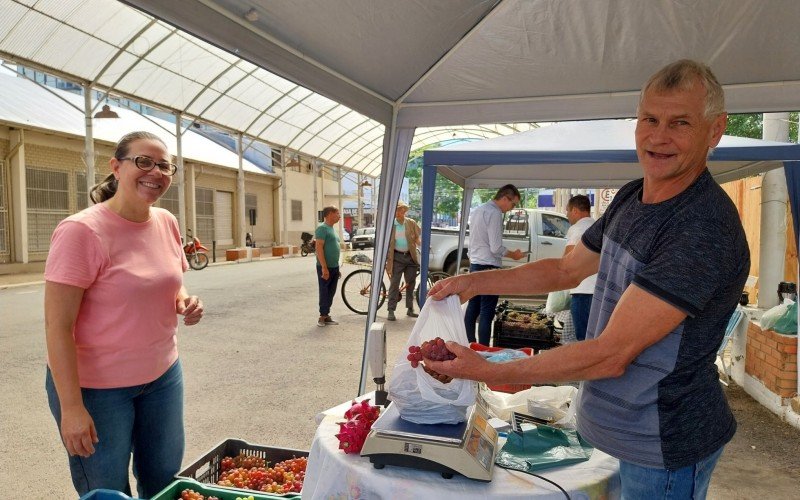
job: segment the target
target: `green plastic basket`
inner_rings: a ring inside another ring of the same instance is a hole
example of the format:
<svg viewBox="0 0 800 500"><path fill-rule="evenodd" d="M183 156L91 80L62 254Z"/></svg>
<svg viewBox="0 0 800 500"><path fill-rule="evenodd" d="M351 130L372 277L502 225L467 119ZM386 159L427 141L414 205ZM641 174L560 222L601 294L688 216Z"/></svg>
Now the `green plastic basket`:
<svg viewBox="0 0 800 500"><path fill-rule="evenodd" d="M269 462L268 467L276 463L293 458L308 457L309 451L273 447L251 444L245 441L236 439L226 439L199 458L193 463L182 470L175 476L179 479L189 479L212 485L216 488L237 492L241 496L243 492L247 494L258 493L251 490L227 487L216 484L220 476L222 459L227 456L234 457L241 453L257 456ZM280 494L267 494L271 496L264 498L280 498L287 499L301 497L299 492ZM262 491L261 495L268 495Z"/></svg>
<svg viewBox="0 0 800 500"><path fill-rule="evenodd" d="M274 500L286 497L264 493L260 493L252 491L247 492L202 484L196 481L192 480L181 479L173 482L163 490L153 497L151 500L179 500L182 491L188 488L205 496L215 496L222 500L234 500L251 496L256 500Z"/></svg>

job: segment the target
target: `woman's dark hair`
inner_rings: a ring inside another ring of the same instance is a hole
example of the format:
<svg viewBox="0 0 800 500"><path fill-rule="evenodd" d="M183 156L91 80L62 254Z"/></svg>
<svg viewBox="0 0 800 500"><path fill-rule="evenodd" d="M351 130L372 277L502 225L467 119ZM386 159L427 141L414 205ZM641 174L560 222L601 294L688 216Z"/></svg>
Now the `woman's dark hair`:
<svg viewBox="0 0 800 500"><path fill-rule="evenodd" d="M131 143L139 140L154 140L162 143L166 149L166 145L162 139L156 135L152 133L144 131L135 131L127 134L120 139L116 145L113 157L119 160L127 156L129 152L129 147ZM113 172L100 182L91 188L90 195L91 200L95 203L100 203L113 197L117 190L118 184Z"/></svg>

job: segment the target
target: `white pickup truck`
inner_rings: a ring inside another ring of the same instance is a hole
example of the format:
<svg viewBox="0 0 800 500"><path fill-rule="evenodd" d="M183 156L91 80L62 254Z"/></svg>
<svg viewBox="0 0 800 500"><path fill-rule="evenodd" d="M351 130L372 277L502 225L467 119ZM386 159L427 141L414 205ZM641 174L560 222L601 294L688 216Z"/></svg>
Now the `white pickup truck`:
<svg viewBox="0 0 800 500"><path fill-rule="evenodd" d="M566 245L566 234L570 225L566 216L556 212L534 209L516 209L505 213L503 243L509 250L520 249L528 254L518 261L508 258L502 258L502 267L511 267L545 258L557 258L562 256ZM429 268L433 271L444 271L452 275L457 272L458 228L432 229L431 238ZM467 230L464 253L461 263L461 273L469 270L468 250L469 230Z"/></svg>

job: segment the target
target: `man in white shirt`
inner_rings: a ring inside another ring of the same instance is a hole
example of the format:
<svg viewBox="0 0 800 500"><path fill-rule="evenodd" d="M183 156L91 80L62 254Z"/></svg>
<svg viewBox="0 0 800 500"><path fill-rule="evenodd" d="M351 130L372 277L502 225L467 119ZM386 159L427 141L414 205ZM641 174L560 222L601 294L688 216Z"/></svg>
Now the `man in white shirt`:
<svg viewBox="0 0 800 500"><path fill-rule="evenodd" d="M588 321L597 275L597 273L586 278L575 288L570 290L571 300L570 310L576 337L578 341L585 340ZM564 253L566 255L573 250L580 241L583 234L596 221L590 216L591 206L590 199L584 195L575 195L568 201L566 214L571 225L567 233L567 241Z"/></svg>
<svg viewBox="0 0 800 500"><path fill-rule="evenodd" d="M509 184L500 188L493 199L476 208L470 215L470 228L468 253L470 261L470 273L484 270L500 268L503 256L518 260L524 257L524 253L519 249L512 251L503 246L503 215L514 208L520 201L520 193L514 185ZM476 321L479 321L478 334L478 343L488 346L490 342L492 322L499 296L495 295L479 295L470 299L465 315L465 324L469 342L476 342L475 331Z"/></svg>

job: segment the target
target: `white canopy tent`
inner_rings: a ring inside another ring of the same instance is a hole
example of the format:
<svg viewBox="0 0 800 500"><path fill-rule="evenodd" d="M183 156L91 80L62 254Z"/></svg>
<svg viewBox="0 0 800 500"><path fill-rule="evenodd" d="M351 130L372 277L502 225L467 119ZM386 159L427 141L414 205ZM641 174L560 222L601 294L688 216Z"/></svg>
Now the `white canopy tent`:
<svg viewBox="0 0 800 500"><path fill-rule="evenodd" d="M729 112L760 112L793 110L800 104L800 65L794 64L800 42L800 2L793 0L708 0L700 3L675 0L600 0L589 2L568 2L556 0L449 0L444 2L380 0L252 0L245 6L235 0L125 0L129 3L248 61L346 106L385 125L382 155L382 175L378 203L375 263L378 269L385 263L389 231L415 127L454 124L526 121L553 121L629 117L634 113L639 88L650 74L672 60L688 57L709 63L725 88ZM375 319L377 296L372 299L367 325ZM374 290L382 273L373 274ZM366 368L364 364L360 389L364 388Z"/></svg>

